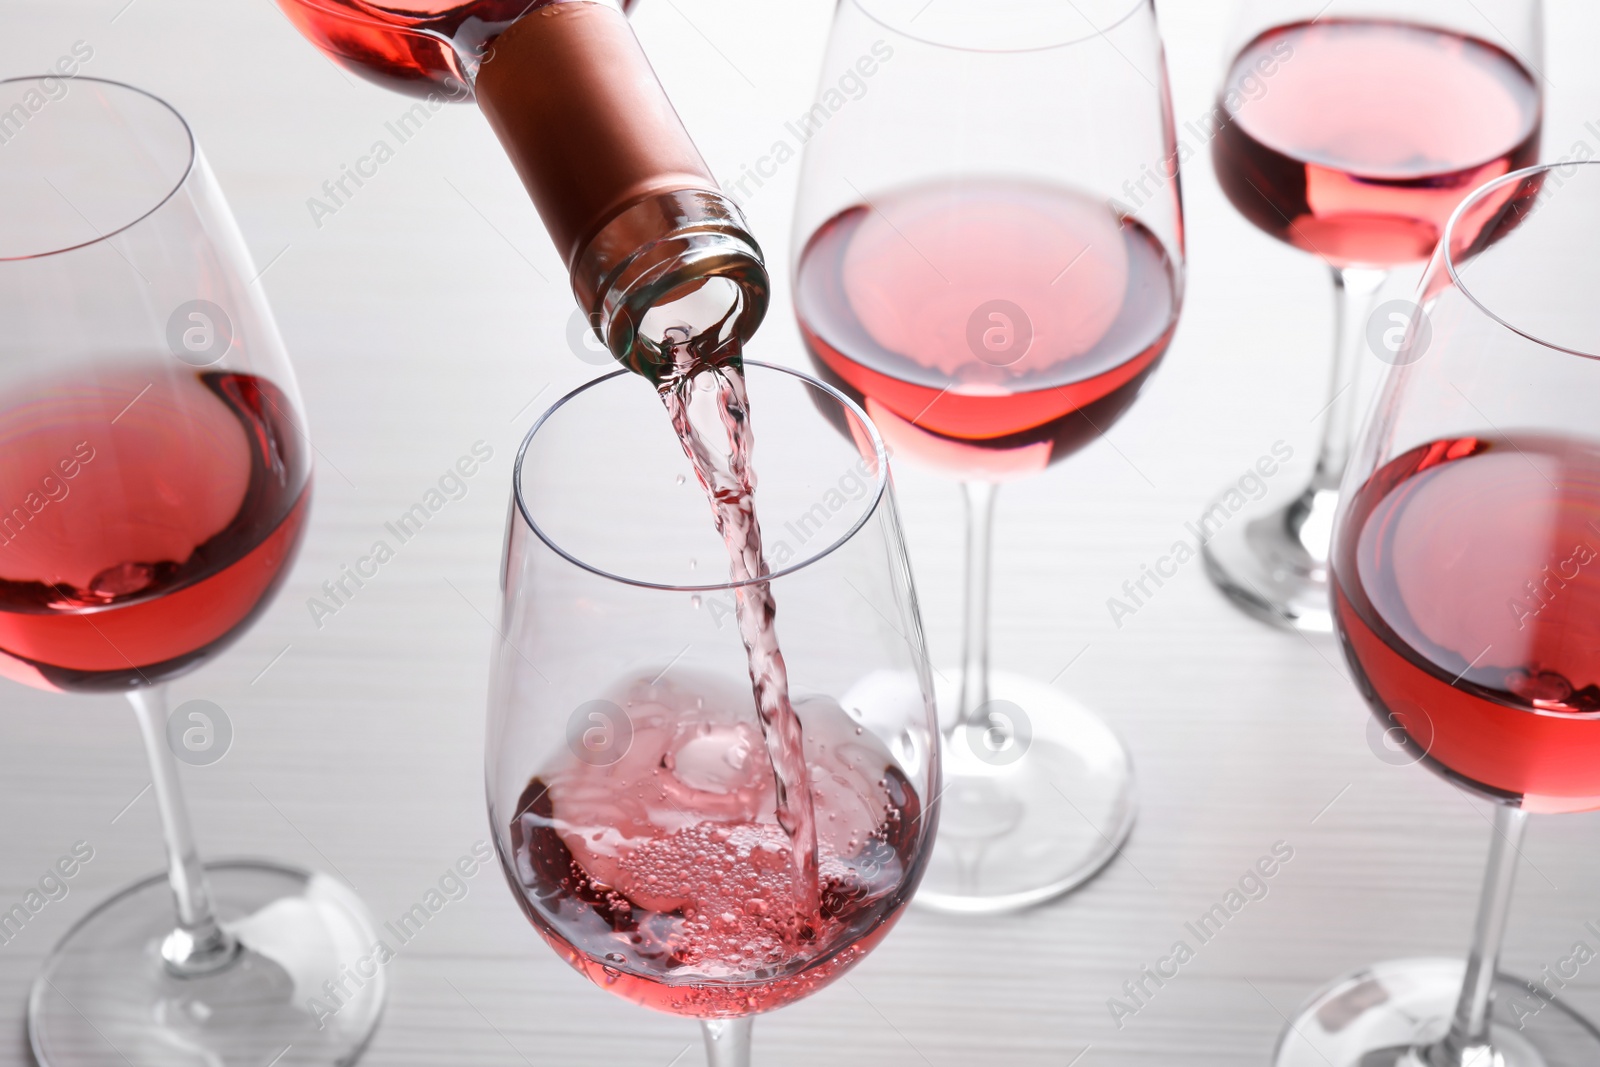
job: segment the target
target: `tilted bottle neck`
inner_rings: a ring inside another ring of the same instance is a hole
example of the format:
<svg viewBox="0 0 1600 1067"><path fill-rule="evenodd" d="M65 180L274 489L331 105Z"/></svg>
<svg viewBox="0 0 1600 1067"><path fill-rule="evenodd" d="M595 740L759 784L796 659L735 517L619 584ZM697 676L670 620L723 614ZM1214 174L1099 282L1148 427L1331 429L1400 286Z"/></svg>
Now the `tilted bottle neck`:
<svg viewBox="0 0 1600 1067"><path fill-rule="evenodd" d="M723 326L743 341L753 334L766 310L769 285L761 254L737 207L722 194L662 88L619 6L598 0L559 0L533 8L496 37L479 62L474 86L478 102L521 177L571 275L574 292L600 336L620 361L655 379L660 350L645 323L650 310L689 296L714 277L726 280L731 302Z"/></svg>

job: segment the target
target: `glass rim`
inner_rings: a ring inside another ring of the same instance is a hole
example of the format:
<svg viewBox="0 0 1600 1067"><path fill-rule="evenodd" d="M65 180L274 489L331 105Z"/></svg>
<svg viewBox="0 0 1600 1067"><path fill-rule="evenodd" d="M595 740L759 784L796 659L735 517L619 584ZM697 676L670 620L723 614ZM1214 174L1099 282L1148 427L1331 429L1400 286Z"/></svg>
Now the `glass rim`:
<svg viewBox="0 0 1600 1067"><path fill-rule="evenodd" d="M513 469L513 500L523 522L550 550L574 565L599 577L637 588L668 592L704 593L730 591L774 581L798 572L826 558L855 537L879 509L888 490L890 476L888 450L879 430L861 406L831 385L796 369L754 360L744 360L742 365L785 374L822 392L840 404L847 413L856 417L869 434L877 463L877 470L872 490L864 499L864 505L855 521L831 543L800 560L760 577L736 581L688 585L654 582L618 575L584 561L555 543L533 518L523 492L522 470L527 453L540 430L561 408L590 390L620 377L639 377L634 371L621 367L584 383L568 392L542 413L524 437L519 447Z"/></svg>
<svg viewBox="0 0 1600 1067"><path fill-rule="evenodd" d="M868 8L869 0L849 0L870 21L903 38L935 48L975 54L1000 55L1038 53L1071 47L1104 37L1128 21L1142 8L1153 7L1153 0L1128 0L1128 9L1104 27L1089 23L1095 30L1080 37L1044 44L1015 47L979 47L947 42L917 35L883 20Z"/></svg>
<svg viewBox="0 0 1600 1067"><path fill-rule="evenodd" d="M1518 326L1491 308L1478 297L1462 276L1454 251L1454 237L1458 224L1465 216L1469 208L1497 190L1521 183L1534 176L1550 173L1570 167L1600 167L1600 159L1541 163L1510 172L1478 187L1457 206L1447 223L1439 243L1439 252L1448 275L1455 287L1486 316L1517 335L1548 349L1592 360L1600 359L1600 352L1588 352L1550 341ZM1473 254L1473 259L1487 251L1487 246ZM1467 264L1463 263L1459 266L1464 269Z"/></svg>
<svg viewBox="0 0 1600 1067"><path fill-rule="evenodd" d="M188 181L195 170L198 158L198 149L192 128L182 114L167 100L151 92L118 80L86 75L75 75L69 79L57 74L33 74L0 79L0 86L26 82L41 82L50 78L74 82L91 82L138 94L156 102L176 119L185 136L188 148L188 157L181 174L171 188L142 213L128 222L92 239L61 247L19 256L0 256L0 262L22 262L65 253L97 245L125 232L149 218L167 204Z"/></svg>

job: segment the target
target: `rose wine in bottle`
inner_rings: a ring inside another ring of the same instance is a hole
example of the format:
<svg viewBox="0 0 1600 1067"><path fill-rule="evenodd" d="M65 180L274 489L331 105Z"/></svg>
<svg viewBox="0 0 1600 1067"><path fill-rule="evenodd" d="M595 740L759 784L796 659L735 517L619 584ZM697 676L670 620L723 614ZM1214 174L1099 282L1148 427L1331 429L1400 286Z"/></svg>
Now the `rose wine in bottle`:
<svg viewBox="0 0 1600 1067"><path fill-rule="evenodd" d="M765 315L769 285L761 254L734 203L723 195L666 96L617 0L407 0L381 6L361 0L277 0L296 27L336 62L390 88L447 99L475 98L523 181L568 269L575 294L601 339L621 362L657 382L670 367L666 331L685 324L733 359Z"/></svg>

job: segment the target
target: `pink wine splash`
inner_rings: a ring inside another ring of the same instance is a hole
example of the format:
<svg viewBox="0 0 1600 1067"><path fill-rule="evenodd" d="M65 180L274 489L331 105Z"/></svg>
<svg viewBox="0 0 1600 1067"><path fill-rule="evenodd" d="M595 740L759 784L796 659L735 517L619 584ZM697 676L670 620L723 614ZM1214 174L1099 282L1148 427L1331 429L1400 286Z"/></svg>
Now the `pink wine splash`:
<svg viewBox="0 0 1600 1067"><path fill-rule="evenodd" d="M1388 266L1428 257L1458 203L1482 184L1537 160L1542 113L1538 82L1518 60L1494 44L1444 30L1396 21L1321 19L1276 28L1247 45L1236 58L1222 93L1226 121L1215 140L1214 165L1222 187L1237 209L1263 231L1338 265Z"/></svg>
<svg viewBox="0 0 1600 1067"><path fill-rule="evenodd" d="M776 606L767 577L768 572L754 500L755 473L751 463L753 440L746 383L738 351L724 346L711 353L685 328L673 328L666 341L672 371L663 377L659 391L680 441L711 504L716 526L728 549L731 581L739 584L735 590L736 618L747 654L753 695L775 782L776 820L793 842L794 899L802 915L816 911L818 895L817 831L808 781L802 728L790 701L786 666L775 629Z"/></svg>
<svg viewBox="0 0 1600 1067"><path fill-rule="evenodd" d="M608 694L633 723L633 741L619 761L600 767L563 748L524 790L510 828L513 887L534 928L574 967L604 988L650 1008L702 1018L736 1017L776 1008L811 994L853 966L884 937L907 901L925 855L920 799L879 738L828 697L809 698L783 712L805 722L801 768L810 770L806 809L819 815L815 856L817 885L803 888L796 876L794 838L776 819L776 786L758 729L742 710L750 698L739 684L679 667L664 677L627 679Z"/></svg>

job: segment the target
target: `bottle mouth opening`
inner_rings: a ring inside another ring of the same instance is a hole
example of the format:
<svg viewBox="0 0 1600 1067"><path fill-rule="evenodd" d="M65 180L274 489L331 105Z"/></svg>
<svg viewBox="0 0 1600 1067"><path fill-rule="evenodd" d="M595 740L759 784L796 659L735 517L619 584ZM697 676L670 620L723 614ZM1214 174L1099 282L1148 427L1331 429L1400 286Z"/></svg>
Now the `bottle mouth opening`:
<svg viewBox="0 0 1600 1067"><path fill-rule="evenodd" d="M69 77L51 74L0 80L0 199L7 207L0 219L0 261L29 260L98 245L134 227L160 209L184 186L199 159L192 131L181 115L163 99L125 83L82 75Z"/></svg>
<svg viewBox="0 0 1600 1067"><path fill-rule="evenodd" d="M770 282L760 248L749 234L737 206L719 193L708 189L692 188L644 196L613 215L573 259L572 280L575 294L601 341L622 364L657 382L669 366L665 344L669 330L684 326L699 337L714 330L713 345L749 341L763 321L770 299Z"/></svg>
<svg viewBox="0 0 1600 1067"><path fill-rule="evenodd" d="M757 332L768 305L768 277L760 261L741 248L728 248L724 240L697 239L663 242L666 247L654 249L643 269L607 294L599 318L599 334L618 361L658 384L674 367L673 349L691 341L701 357L713 362L736 357L739 348Z"/></svg>

